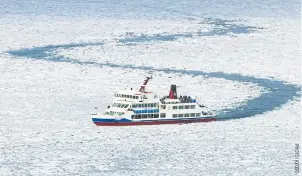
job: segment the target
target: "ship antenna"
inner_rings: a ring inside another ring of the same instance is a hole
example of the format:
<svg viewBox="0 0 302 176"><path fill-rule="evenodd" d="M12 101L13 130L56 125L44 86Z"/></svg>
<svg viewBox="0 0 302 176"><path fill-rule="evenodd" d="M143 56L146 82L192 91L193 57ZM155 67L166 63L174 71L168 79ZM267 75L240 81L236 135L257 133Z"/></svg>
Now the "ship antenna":
<svg viewBox="0 0 302 176"><path fill-rule="evenodd" d="M145 92L145 88L149 80L152 79L152 74L149 78L148 75L144 81L143 86L142 84L139 90L139 92L145 93L143 92Z"/></svg>

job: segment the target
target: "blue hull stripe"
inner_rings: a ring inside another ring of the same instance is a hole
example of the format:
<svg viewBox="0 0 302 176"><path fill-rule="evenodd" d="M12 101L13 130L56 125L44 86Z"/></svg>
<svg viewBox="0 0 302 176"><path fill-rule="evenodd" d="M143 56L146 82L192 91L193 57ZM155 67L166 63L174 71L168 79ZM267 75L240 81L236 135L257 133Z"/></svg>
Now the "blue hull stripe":
<svg viewBox="0 0 302 176"><path fill-rule="evenodd" d="M119 119L120 120L114 119L106 119L92 118L92 121L95 122L105 122L109 123L118 122L132 122L132 121L125 118Z"/></svg>
<svg viewBox="0 0 302 176"><path fill-rule="evenodd" d="M194 120L210 118L213 118L213 116L207 116L209 117L205 117L191 118L185 118L177 119L179 118L167 119L157 119L159 118L150 119L146 120L138 119L140 123L141 122L145 122L160 121L173 121L177 120L181 121ZM134 121L126 119L127 118L117 119L106 119L92 118L92 121L95 122L111 123L118 122L138 122L138 121Z"/></svg>

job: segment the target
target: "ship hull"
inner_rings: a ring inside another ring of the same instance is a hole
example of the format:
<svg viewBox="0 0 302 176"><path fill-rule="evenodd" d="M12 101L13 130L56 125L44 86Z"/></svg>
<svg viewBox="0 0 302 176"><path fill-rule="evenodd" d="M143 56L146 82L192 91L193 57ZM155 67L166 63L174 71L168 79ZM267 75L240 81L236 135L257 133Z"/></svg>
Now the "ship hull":
<svg viewBox="0 0 302 176"><path fill-rule="evenodd" d="M93 123L98 126L126 126L145 125L152 125L171 124L180 124L191 123L210 122L215 121L217 120L213 117L206 117L208 118L203 118L185 119L170 119L152 120L133 121L125 119L118 120L112 119L104 119L92 118Z"/></svg>

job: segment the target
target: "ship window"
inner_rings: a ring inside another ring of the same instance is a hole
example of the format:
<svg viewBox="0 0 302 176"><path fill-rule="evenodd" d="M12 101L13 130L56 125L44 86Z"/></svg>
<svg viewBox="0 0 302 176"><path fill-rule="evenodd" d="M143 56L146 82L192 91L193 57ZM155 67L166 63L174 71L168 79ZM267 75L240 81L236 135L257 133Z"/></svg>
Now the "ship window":
<svg viewBox="0 0 302 176"><path fill-rule="evenodd" d="M196 113L196 117L200 117L202 115L200 113Z"/></svg>
<svg viewBox="0 0 302 176"><path fill-rule="evenodd" d="M136 108L137 106L137 104L132 104L132 108Z"/></svg>
<svg viewBox="0 0 302 176"><path fill-rule="evenodd" d="M143 119L147 118L147 114L143 114L142 116L142 120Z"/></svg>
<svg viewBox="0 0 302 176"><path fill-rule="evenodd" d="M190 107L191 109L195 109L195 105L191 105Z"/></svg>
<svg viewBox="0 0 302 176"><path fill-rule="evenodd" d="M138 104L138 107L141 108L142 106L142 104Z"/></svg>
<svg viewBox="0 0 302 176"><path fill-rule="evenodd" d="M127 95L126 94L126 98L129 98L131 96Z"/></svg>
<svg viewBox="0 0 302 176"><path fill-rule="evenodd" d="M191 107L189 105L185 105L185 109L189 109Z"/></svg>
<svg viewBox="0 0 302 176"><path fill-rule="evenodd" d="M166 114L165 113L161 113L160 116L161 118L165 118L166 116Z"/></svg>
<svg viewBox="0 0 302 176"><path fill-rule="evenodd" d="M138 99L138 96L135 96L135 99Z"/></svg>
<svg viewBox="0 0 302 176"><path fill-rule="evenodd" d="M179 109L184 109L184 107L183 106L179 106Z"/></svg>
<svg viewBox="0 0 302 176"><path fill-rule="evenodd" d="M195 117L195 113L190 113L190 117Z"/></svg>
<svg viewBox="0 0 302 176"><path fill-rule="evenodd" d="M148 118L153 118L154 116L154 114L148 114Z"/></svg>
<svg viewBox="0 0 302 176"><path fill-rule="evenodd" d="M173 109L177 109L178 106L173 106Z"/></svg>
<svg viewBox="0 0 302 176"><path fill-rule="evenodd" d="M188 117L189 117L189 113L187 113L183 116Z"/></svg>
<svg viewBox="0 0 302 176"><path fill-rule="evenodd" d="M131 100L132 99L132 95L130 95Z"/></svg>
<svg viewBox="0 0 302 176"><path fill-rule="evenodd" d="M154 114L154 118L158 118L159 116L159 114Z"/></svg>
<svg viewBox="0 0 302 176"><path fill-rule="evenodd" d="M153 103L153 107L157 107L157 104L155 103Z"/></svg>
<svg viewBox="0 0 302 176"><path fill-rule="evenodd" d="M131 115L131 118L134 119L135 119L135 115Z"/></svg>
<svg viewBox="0 0 302 176"><path fill-rule="evenodd" d="M141 119L141 114L139 114L138 116L137 114L137 119Z"/></svg>
<svg viewBox="0 0 302 176"><path fill-rule="evenodd" d="M177 114L173 114L173 118L177 118Z"/></svg>
<svg viewBox="0 0 302 176"><path fill-rule="evenodd" d="M127 103L124 108L127 108L129 105Z"/></svg>
<svg viewBox="0 0 302 176"><path fill-rule="evenodd" d="M161 105L161 106L164 110L166 107L166 105Z"/></svg>
<svg viewBox="0 0 302 176"><path fill-rule="evenodd" d="M178 117L183 117L183 114L178 114Z"/></svg>

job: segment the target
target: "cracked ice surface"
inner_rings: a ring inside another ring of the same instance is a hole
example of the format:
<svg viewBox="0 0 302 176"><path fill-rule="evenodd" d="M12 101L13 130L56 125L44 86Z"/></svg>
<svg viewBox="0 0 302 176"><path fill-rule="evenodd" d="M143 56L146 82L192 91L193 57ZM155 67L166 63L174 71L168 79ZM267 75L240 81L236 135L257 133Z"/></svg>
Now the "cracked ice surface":
<svg viewBox="0 0 302 176"><path fill-rule="evenodd" d="M87 42L103 42L103 45L54 49L54 55L81 61L91 61L98 63L128 64L138 66L151 66L155 68L167 68L200 70L207 72L217 71L286 81L292 84L301 85L300 21L293 18L286 19L278 18L271 13L273 7L287 14L296 13L295 9L290 11L293 3L281 8L271 2L260 3L246 3L238 7L238 11L228 14L229 10L221 12L217 16L225 14L231 16L238 13L247 16L248 22L241 22L264 29L248 34L230 34L226 36L184 37L171 41L165 41L128 45L117 42L131 32L135 35L176 34L208 32L215 26L197 21L188 21L181 18L181 10L189 11L185 8L172 6L170 11L180 20L155 19L130 19L135 14L128 13L127 19L108 19L67 17L78 9L80 14L92 9L78 8L61 11L64 17L56 17L52 18L42 15L55 13L49 7L63 9L69 4L56 2L59 6L52 6L46 1L31 1L31 6L36 12L22 5L5 5L2 12L4 17L0 21L0 175L294 175L294 147L301 137L300 133L301 101L297 98L274 110L248 118L210 123L179 125L170 125L109 128L95 127L88 116L96 111L102 111L112 100L112 93L121 88L139 86L147 71L136 69L105 66L100 67L92 64L74 64L70 62L53 62L46 60L31 59L10 55L6 51L43 46ZM200 96L204 104L216 109L239 106L269 91L252 83L245 83L210 77L160 72L154 71L154 79L150 83L150 88L161 94L166 94L170 84L176 82L179 86L179 94L188 93ZM197 9L192 2L188 2L188 6L198 16ZM133 6L134 11L147 2L143 1ZM151 12L165 17L165 13L158 13L154 7ZM46 5L42 10L34 3L40 3ZM7 15L11 11L25 16ZM26 16L33 13L38 13L38 17ZM119 8L130 8L131 6L118 5ZM244 10L248 7L252 8L250 14ZM264 15L264 18L256 18L256 14ZM72 6L82 7L76 1ZM155 6L165 8L156 1ZM216 3L223 7L228 4ZM211 10L204 13L211 14Z"/></svg>

